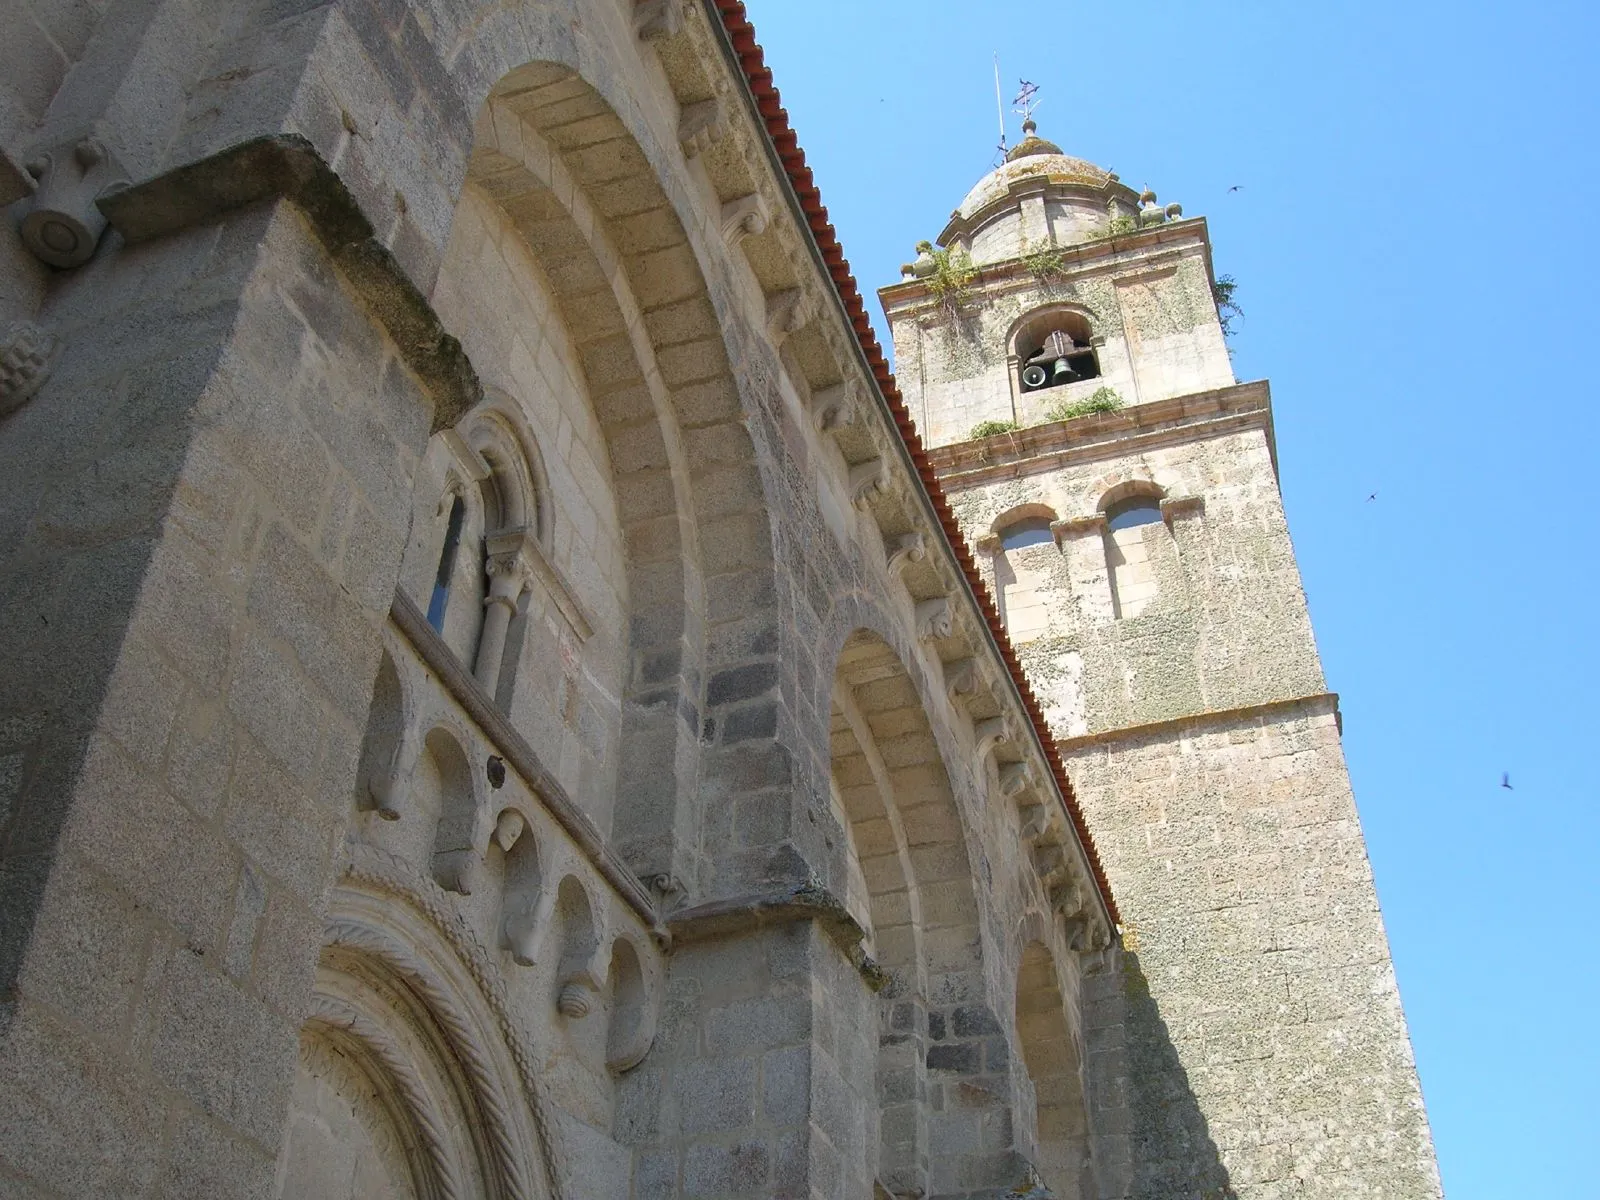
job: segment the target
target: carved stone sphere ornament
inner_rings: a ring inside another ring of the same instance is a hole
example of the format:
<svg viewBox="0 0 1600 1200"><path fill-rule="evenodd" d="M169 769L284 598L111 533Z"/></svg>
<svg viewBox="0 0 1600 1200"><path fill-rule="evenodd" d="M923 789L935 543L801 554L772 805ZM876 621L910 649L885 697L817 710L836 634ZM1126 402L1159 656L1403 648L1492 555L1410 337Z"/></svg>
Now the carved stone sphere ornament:
<svg viewBox="0 0 1600 1200"><path fill-rule="evenodd" d="M124 176L101 142L93 138L86 138L71 146L62 146L42 153L27 163L27 170L38 183L31 210L21 219L20 232L24 244L37 258L54 267L71 268L89 261L108 222L94 201Z"/></svg>
<svg viewBox="0 0 1600 1200"><path fill-rule="evenodd" d="M0 335L0 418L19 408L41 388L48 378L60 341L55 335L25 321L9 324Z"/></svg>

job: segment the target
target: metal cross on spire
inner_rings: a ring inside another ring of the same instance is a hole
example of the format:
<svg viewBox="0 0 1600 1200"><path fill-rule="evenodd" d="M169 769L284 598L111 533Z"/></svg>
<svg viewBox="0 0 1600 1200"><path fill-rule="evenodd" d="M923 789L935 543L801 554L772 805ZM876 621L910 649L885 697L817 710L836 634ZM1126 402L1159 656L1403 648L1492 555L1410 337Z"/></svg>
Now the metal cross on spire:
<svg viewBox="0 0 1600 1200"><path fill-rule="evenodd" d="M1039 85L1024 79L1019 79L1020 89L1013 101L1015 112L1022 116L1025 125L1033 120L1033 113L1041 102L1038 98Z"/></svg>

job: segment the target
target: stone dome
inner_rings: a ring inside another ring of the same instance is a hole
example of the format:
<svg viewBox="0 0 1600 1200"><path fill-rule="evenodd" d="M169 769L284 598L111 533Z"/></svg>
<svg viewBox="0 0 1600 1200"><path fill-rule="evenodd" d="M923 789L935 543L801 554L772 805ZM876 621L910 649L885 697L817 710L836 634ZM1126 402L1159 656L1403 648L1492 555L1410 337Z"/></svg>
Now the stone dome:
<svg viewBox="0 0 1600 1200"><path fill-rule="evenodd" d="M1076 241L1107 220L1110 205L1118 203L1131 213L1137 211L1135 194L1108 171L1085 160L1064 153L1058 145L1037 135L1037 126L1031 121L1024 123L1025 138L1007 154L1006 161L979 180L958 206L939 241L949 246L954 238L967 246L975 262L995 261L1025 252L1023 246ZM1039 211L1031 217L1023 213L1026 198L1035 196Z"/></svg>
<svg viewBox="0 0 1600 1200"><path fill-rule="evenodd" d="M1031 121L1024 125L1025 139L1009 151L1004 163L979 180L959 205L955 215L966 219L986 206L1007 196L1015 184L1026 179L1041 178L1052 184L1084 186L1099 189L1113 180L1111 174L1088 161L1065 154L1056 144L1037 135L1035 125Z"/></svg>

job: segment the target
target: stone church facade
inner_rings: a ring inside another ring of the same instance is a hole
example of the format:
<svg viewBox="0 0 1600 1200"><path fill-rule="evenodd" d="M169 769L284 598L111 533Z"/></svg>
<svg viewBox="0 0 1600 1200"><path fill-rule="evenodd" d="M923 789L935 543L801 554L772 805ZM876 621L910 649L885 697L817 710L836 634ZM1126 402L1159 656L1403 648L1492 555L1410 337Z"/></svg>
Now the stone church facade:
<svg viewBox="0 0 1600 1200"><path fill-rule="evenodd" d="M0 51L0 681L0 1195L26 1197L1071 1197L1437 1197L1432 1149L1366 859L1279 501L1266 385L1234 382L1218 320L1205 229L1031 134L882 298L896 337L896 384L739 0L105 0L17 0Z"/></svg>

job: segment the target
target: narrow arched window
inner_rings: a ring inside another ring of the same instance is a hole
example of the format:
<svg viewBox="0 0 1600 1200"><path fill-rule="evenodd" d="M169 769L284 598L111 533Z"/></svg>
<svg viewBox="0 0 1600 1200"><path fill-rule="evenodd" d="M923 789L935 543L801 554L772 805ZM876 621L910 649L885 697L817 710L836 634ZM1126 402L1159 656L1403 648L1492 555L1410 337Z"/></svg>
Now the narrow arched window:
<svg viewBox="0 0 1600 1200"><path fill-rule="evenodd" d="M1158 594L1158 583L1154 568L1153 550L1149 538L1164 533L1163 516L1158 502L1150 496L1134 496L1113 505L1106 511L1106 554L1114 616L1119 619L1137 616Z"/></svg>
<svg viewBox="0 0 1600 1200"><path fill-rule="evenodd" d="M1002 619L1013 642L1025 642L1046 634L1049 624L1049 601L1054 584L1051 574L1054 564L1050 552L1055 550L1055 537L1049 516L1033 516L1014 521L998 531L1000 553L995 563L996 581Z"/></svg>
<svg viewBox="0 0 1600 1200"><path fill-rule="evenodd" d="M436 632L443 632L444 620L465 517L465 505L461 495L455 494L452 500L444 543L442 548L428 610L427 621Z"/></svg>

